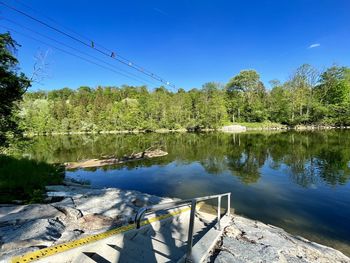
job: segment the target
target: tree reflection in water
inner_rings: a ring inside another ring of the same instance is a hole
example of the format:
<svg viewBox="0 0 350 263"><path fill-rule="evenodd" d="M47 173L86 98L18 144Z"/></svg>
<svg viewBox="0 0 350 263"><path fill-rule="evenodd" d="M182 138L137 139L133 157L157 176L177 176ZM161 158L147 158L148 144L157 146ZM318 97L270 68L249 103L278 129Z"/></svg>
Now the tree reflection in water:
<svg viewBox="0 0 350 263"><path fill-rule="evenodd" d="M271 168L277 170L283 168L293 182L303 187L312 187L319 182L334 186L344 184L350 179L350 131L334 131L306 132L255 132L236 134L208 133L128 134L108 135L60 136L34 137L29 145L22 152L34 159L53 163L73 161L92 158L99 158L105 155L123 156L134 152L141 151L155 144L159 145L170 153L166 157L112 167L104 167L103 169L114 169L144 167L155 165L166 165L174 161L180 164L187 164L195 162L200 163L207 173L219 175L227 170L246 184L256 183L261 177L260 169L267 165Z"/></svg>

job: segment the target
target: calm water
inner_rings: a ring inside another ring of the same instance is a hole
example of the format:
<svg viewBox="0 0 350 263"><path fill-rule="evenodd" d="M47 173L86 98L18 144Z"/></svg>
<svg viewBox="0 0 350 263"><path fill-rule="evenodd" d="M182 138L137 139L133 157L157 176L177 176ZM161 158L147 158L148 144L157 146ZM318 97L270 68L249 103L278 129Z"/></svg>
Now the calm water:
<svg viewBox="0 0 350 263"><path fill-rule="evenodd" d="M185 198L232 191L232 206L238 214L282 227L290 232L339 249L350 255L350 131L325 131L319 132L248 133L238 134L208 133L204 134L154 134L91 136L74 136L36 137L26 153L29 157L50 162L66 162L99 157L103 155L113 155L120 156L140 151L154 145L162 146L170 155L145 161L98 169L70 171L66 176L81 180L88 180L93 186L104 187L113 187L136 190L162 196Z"/></svg>

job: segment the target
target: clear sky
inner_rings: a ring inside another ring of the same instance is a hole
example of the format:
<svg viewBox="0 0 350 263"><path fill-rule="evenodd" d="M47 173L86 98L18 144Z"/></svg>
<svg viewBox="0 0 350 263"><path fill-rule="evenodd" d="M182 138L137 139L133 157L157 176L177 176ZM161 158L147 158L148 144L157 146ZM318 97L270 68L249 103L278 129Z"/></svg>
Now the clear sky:
<svg viewBox="0 0 350 263"><path fill-rule="evenodd" d="M308 63L322 69L335 63L350 66L350 0L258 0L216 1L202 0L198 1L174 0L145 1L141 0L116 1L38 0L0 0L6 3L68 32L64 26L92 39L106 47L148 69L175 84L177 88L199 88L204 83L210 81L225 83L242 69L256 69L267 86L270 79L286 80L296 67L304 63ZM40 84L35 84L30 90L43 89L55 89L65 87L77 88L82 85L96 86L100 85L142 84L67 54L13 31L14 38L22 45L18 53L21 68L26 74L32 75L35 54L49 50L47 76ZM71 50L26 30L24 26L65 43L77 49L100 58L124 70L130 70L108 58L23 16L0 5L1 16L0 25L7 27L66 50ZM56 20L58 24L52 22L46 16ZM0 26L0 32L7 31ZM17 22L20 26L6 19Z"/></svg>

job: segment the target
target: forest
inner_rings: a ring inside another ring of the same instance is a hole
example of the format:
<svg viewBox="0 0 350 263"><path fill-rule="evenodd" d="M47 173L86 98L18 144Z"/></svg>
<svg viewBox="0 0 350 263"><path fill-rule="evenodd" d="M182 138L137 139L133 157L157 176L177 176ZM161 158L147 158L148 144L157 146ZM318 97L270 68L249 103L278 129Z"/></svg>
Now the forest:
<svg viewBox="0 0 350 263"><path fill-rule="evenodd" d="M350 68L334 65L320 72L310 65L305 64L298 67L284 83L277 80L270 81L270 88L266 88L260 78L259 73L254 70L244 70L235 75L227 84L212 82L206 83L200 88L196 88L186 91L180 88L176 91L172 91L162 86L151 90L144 86L107 86L90 87L84 86L77 89L65 88L47 91L28 92L24 94L23 99L19 104L17 115L21 129L29 133L76 132L90 132L132 130L154 131L160 129L167 129L174 130L181 129L192 130L215 129L231 123L271 123L287 125L291 127L298 125L346 126L350 125Z"/></svg>

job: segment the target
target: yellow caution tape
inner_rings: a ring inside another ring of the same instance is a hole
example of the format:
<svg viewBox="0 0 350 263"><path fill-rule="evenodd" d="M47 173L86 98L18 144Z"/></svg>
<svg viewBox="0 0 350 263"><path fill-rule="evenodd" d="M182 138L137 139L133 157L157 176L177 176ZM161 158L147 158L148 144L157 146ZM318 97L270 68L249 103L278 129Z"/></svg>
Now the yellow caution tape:
<svg viewBox="0 0 350 263"><path fill-rule="evenodd" d="M102 233L89 236L76 240L60 244L55 246L49 247L31 252L25 254L20 256L14 257L11 260L12 263L25 263L41 259L41 258L50 256L72 249L103 239L107 238L113 235L119 234L136 228L136 224L130 224L121 227L106 231ZM185 208L181 209L156 217L152 217L141 222L141 226L142 226L174 216L190 210L190 206Z"/></svg>

